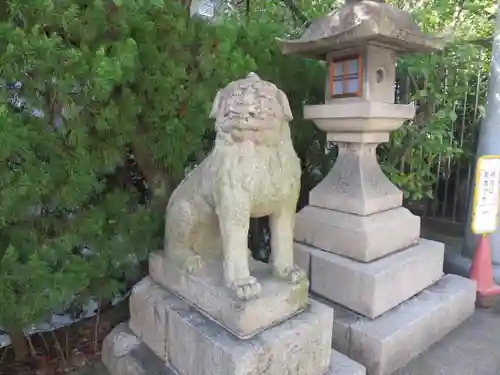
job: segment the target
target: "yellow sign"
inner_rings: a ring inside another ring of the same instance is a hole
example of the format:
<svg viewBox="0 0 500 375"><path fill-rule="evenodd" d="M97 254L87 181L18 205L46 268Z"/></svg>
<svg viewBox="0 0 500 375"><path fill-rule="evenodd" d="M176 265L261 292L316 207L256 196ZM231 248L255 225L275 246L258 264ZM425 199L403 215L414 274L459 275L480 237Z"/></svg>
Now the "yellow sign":
<svg viewBox="0 0 500 375"><path fill-rule="evenodd" d="M471 229L474 234L488 234L492 233L496 230L497 226L500 198L500 155L486 155L481 157L477 160L472 212Z"/></svg>

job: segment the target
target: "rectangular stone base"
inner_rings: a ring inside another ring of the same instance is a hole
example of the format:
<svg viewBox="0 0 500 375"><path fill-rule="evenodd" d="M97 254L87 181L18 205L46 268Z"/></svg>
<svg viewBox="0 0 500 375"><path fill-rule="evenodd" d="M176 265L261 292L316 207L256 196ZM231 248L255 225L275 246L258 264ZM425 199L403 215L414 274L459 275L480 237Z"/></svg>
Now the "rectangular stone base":
<svg viewBox="0 0 500 375"><path fill-rule="evenodd" d="M295 252L310 253L310 269L311 291L329 300L342 305L360 314L370 318L377 317L411 297L437 281L442 277L442 272L444 253L444 244L422 238L417 245L369 263L363 263L341 256L300 244L295 244Z"/></svg>
<svg viewBox="0 0 500 375"><path fill-rule="evenodd" d="M208 318L182 299L161 287L148 277L135 286L130 297L131 315L129 326L133 332L165 365L169 365L182 375L215 375L293 374L296 370L298 374L322 375L328 368L330 359L333 324L333 310L324 304L311 300L303 312L246 340L239 339L217 323ZM225 372L219 368L223 363Z"/></svg>
<svg viewBox="0 0 500 375"><path fill-rule="evenodd" d="M173 306L177 305L184 306L185 302L168 292L153 281L150 277L146 277L134 286L129 299L130 315L129 327L138 338L142 340L157 357L168 364L168 358L169 316Z"/></svg>
<svg viewBox="0 0 500 375"><path fill-rule="evenodd" d="M367 216L363 216L311 206L306 206L297 214L294 235L296 241L336 254L364 262L369 262L413 245L417 243L420 236L420 217L413 215L407 208L400 207Z"/></svg>
<svg viewBox="0 0 500 375"><path fill-rule="evenodd" d="M180 375L163 361L156 356L143 342L129 330L128 325L125 323L118 326L108 335L103 344L103 350L102 359L104 363L111 375ZM330 365L328 371L323 375L365 375L366 371L364 367L338 352L331 350ZM226 364L222 362L218 362L216 372L210 373L210 375L228 374L225 368ZM266 375L281 375L284 373L274 372L270 367L262 372L251 374ZM298 368L286 374L292 375L311 375Z"/></svg>
<svg viewBox="0 0 500 375"><path fill-rule="evenodd" d="M208 319L193 308L172 310L169 326L169 355L170 365L181 375L235 375L294 374L323 375L328 369L330 364L331 342L333 327L333 310L325 305L312 300L306 310L282 323L266 330L250 339L243 340L239 339L217 324Z"/></svg>
<svg viewBox="0 0 500 375"><path fill-rule="evenodd" d="M247 301L242 301L235 297L223 284L222 263L206 263L203 268L193 275L185 272L176 267L172 267L161 252L151 254L149 264L150 277L158 284L176 294L198 308L201 312L227 329L239 338L249 338L268 328L278 324L301 311L305 308L308 302L308 294L309 282L306 278L297 284L292 284L279 280L272 275L271 266L260 262L250 261L251 274L256 277L262 287L261 297Z"/></svg>
<svg viewBox="0 0 500 375"><path fill-rule="evenodd" d="M335 312L332 347L365 366L369 375L388 375L405 365L467 319L474 311L476 292L476 287L474 281L454 275L446 275L438 282L394 309L373 320L363 317L335 304L329 304L334 308ZM326 302L321 297L313 297L321 301Z"/></svg>

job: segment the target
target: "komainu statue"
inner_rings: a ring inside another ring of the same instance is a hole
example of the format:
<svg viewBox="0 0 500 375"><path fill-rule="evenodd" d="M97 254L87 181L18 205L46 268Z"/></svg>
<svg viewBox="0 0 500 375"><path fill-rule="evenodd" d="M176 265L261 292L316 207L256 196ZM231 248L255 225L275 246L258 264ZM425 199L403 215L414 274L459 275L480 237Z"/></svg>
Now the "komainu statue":
<svg viewBox="0 0 500 375"><path fill-rule="evenodd" d="M233 291L239 299L246 300L258 297L261 291L259 281L250 274L247 241L250 217L269 216L271 233L271 259L274 275L295 284L305 277L305 273L293 263L293 235L296 205L300 186L300 163L292 144L289 126L292 116L287 96L272 83L262 80L253 72L245 78L233 82L217 93L210 116L215 119L216 138L213 150L181 183L172 194L166 209L165 248L168 262L192 274L204 266L205 262L222 262L224 284Z"/></svg>

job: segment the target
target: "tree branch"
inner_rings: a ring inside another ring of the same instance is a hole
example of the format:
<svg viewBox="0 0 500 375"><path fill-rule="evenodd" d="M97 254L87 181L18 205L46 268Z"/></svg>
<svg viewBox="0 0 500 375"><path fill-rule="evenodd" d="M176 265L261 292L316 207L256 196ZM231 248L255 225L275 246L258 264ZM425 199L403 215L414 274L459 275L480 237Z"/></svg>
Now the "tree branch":
<svg viewBox="0 0 500 375"><path fill-rule="evenodd" d="M493 36L491 36L489 37L477 39L468 40L467 42L471 44L480 46L486 48L491 49L492 47L493 40Z"/></svg>
<svg viewBox="0 0 500 375"><path fill-rule="evenodd" d="M310 22L311 22L307 16L298 8L294 1L295 0L282 0L283 3L289 8L292 13L294 17L307 26L309 26Z"/></svg>

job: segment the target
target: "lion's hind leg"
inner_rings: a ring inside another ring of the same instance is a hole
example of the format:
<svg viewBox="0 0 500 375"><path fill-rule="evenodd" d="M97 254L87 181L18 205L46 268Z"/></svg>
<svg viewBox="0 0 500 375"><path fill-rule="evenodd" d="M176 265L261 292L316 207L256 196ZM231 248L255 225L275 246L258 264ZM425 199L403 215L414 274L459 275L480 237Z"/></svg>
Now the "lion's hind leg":
<svg viewBox="0 0 500 375"><path fill-rule="evenodd" d="M179 204L174 204L167 210L165 227L165 249L168 260L181 269L189 273L193 273L203 267L203 258L192 249L196 238L196 225L199 219L196 215L194 207L186 201Z"/></svg>
<svg viewBox="0 0 500 375"><path fill-rule="evenodd" d="M297 283L306 278L305 272L295 265L293 255L293 232L295 224L295 205L285 204L279 209L270 215L271 243L271 259L273 266L275 276L291 283Z"/></svg>

